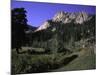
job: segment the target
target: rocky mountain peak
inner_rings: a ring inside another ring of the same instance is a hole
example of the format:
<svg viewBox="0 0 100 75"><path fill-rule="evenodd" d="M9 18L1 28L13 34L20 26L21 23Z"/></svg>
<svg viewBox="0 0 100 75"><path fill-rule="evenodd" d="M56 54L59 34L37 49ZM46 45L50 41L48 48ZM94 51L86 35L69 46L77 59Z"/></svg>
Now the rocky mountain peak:
<svg viewBox="0 0 100 75"><path fill-rule="evenodd" d="M90 20L91 17L85 12L79 12L77 16L76 15L75 23L77 23L81 24L89 20Z"/></svg>
<svg viewBox="0 0 100 75"><path fill-rule="evenodd" d="M42 30L47 29L50 25L48 21L45 21L41 26L36 29L38 30L34 30L36 31L34 32Z"/></svg>
<svg viewBox="0 0 100 75"><path fill-rule="evenodd" d="M73 22L73 23L77 24L81 24L91 19L93 17L91 16L85 12L84 11L80 12L75 12L77 13L71 12L72 13L68 12L60 11L61 12L57 12L57 15L56 13L52 19L53 22L59 22L64 23L64 24ZM50 25L51 24L47 21L43 23L36 31L41 31L39 30L47 29Z"/></svg>
<svg viewBox="0 0 100 75"><path fill-rule="evenodd" d="M53 17L53 21L58 22L66 23L70 23L70 22L74 21L74 23L78 23L81 24L86 21L90 19L89 15L85 12L81 11L83 12L73 13L65 12L61 11L63 12L59 12Z"/></svg>

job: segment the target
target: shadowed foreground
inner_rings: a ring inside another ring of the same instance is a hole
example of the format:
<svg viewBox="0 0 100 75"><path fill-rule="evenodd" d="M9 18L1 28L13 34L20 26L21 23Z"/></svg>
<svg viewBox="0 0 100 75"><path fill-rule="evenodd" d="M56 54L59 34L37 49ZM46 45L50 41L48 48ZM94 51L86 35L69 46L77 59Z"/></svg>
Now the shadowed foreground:
<svg viewBox="0 0 100 75"><path fill-rule="evenodd" d="M67 52L65 53L61 52L63 53L58 53L54 54L48 53L48 54L42 51L40 52L38 52L32 51L36 53L32 54L31 55L28 49L28 51L22 50L24 51L20 52L22 54L17 54L15 50L12 51L12 74L18 74L31 73L35 73L48 72L63 71L78 70L93 69L95 69L95 55L94 50L91 50L87 48L84 48L77 52L71 53L68 54ZM42 50L41 48L40 50Z"/></svg>

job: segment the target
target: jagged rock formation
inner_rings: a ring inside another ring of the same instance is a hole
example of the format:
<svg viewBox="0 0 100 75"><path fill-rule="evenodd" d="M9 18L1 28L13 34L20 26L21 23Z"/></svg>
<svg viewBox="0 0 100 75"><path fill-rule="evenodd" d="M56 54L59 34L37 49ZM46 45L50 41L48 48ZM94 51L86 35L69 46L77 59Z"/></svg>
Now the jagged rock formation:
<svg viewBox="0 0 100 75"><path fill-rule="evenodd" d="M45 29L47 29L50 25L48 21L44 22L36 31L35 29L35 32L38 31Z"/></svg>
<svg viewBox="0 0 100 75"><path fill-rule="evenodd" d="M83 12L72 13L66 12L60 11L62 12L58 12L57 15L56 13L52 19L53 22L60 22L64 24L70 23L74 22L72 23L78 24L82 24L87 21L88 21L93 17L91 15L87 14L88 13L81 11ZM45 23L41 25L36 31L38 31L46 29L50 26L50 24L47 20L46 22L43 22Z"/></svg>
<svg viewBox="0 0 100 75"><path fill-rule="evenodd" d="M70 23L73 22L77 24L81 24L85 22L86 21L90 20L91 18L86 12L82 12L74 13L63 12L59 12L54 16L53 21L58 22L66 23Z"/></svg>

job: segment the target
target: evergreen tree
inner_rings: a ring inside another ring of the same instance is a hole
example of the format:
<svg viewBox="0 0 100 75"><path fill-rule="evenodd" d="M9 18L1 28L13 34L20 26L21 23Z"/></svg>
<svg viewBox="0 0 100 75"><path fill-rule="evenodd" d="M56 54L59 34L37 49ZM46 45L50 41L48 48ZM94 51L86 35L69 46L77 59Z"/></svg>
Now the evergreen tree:
<svg viewBox="0 0 100 75"><path fill-rule="evenodd" d="M12 36L11 34L12 38L12 48L16 48L17 53L19 53L19 49L21 49L21 47L25 42L25 31L27 28L27 23L26 14L26 10L23 8L14 8L14 10L13 8L11 12L12 14L12 19L11 17L12 23L11 28Z"/></svg>

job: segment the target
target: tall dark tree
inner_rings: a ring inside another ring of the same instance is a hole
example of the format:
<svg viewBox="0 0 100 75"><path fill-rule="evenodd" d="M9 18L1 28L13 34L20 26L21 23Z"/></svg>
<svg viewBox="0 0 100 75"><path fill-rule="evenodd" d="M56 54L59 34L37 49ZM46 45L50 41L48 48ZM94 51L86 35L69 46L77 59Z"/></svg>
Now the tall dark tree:
<svg viewBox="0 0 100 75"><path fill-rule="evenodd" d="M26 14L26 10L23 8L14 8L13 10L12 8L11 14L12 12L11 16L12 14L12 19L11 17L12 23L11 27L12 31L11 29L12 35L12 48L16 48L17 53L19 53L19 49L21 49L21 47L24 43L25 45L25 31L27 28L27 23Z"/></svg>

